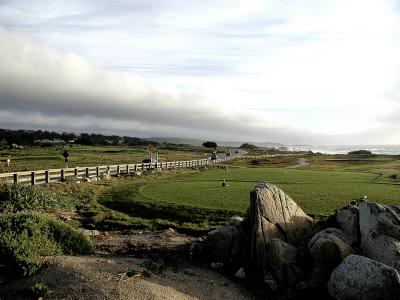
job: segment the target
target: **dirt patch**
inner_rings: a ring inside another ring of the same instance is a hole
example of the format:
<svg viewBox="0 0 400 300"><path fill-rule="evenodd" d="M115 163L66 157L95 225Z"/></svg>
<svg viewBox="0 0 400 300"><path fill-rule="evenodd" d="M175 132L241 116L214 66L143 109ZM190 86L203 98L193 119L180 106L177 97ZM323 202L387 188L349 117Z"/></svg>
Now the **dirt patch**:
<svg viewBox="0 0 400 300"><path fill-rule="evenodd" d="M178 234L172 230L167 230L160 232L132 232L128 234L120 233L102 233L92 238L96 249L96 254L92 256L63 256L55 258L51 267L29 279L25 279L10 283L0 288L0 299L15 299L38 298L37 294L32 293L32 286L45 286L44 299L253 299L254 297L248 290L215 272L196 265L190 260L188 248L190 244L195 238Z"/></svg>

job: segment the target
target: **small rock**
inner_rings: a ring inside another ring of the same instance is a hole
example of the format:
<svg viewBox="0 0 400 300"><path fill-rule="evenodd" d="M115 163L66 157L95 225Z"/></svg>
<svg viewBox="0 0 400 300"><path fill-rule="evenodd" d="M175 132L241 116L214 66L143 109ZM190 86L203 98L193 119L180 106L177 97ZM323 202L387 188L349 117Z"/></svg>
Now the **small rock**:
<svg viewBox="0 0 400 300"><path fill-rule="evenodd" d="M234 216L230 218L228 225L233 226L240 226L242 221L243 221L243 218L239 216Z"/></svg>
<svg viewBox="0 0 400 300"><path fill-rule="evenodd" d="M266 275L264 277L264 285L266 289L270 291L274 291L278 288L278 284L274 279L274 278L271 273L266 273Z"/></svg>
<svg viewBox="0 0 400 300"><path fill-rule="evenodd" d="M110 180L111 178L111 174L107 172L101 174L101 178L105 180Z"/></svg>
<svg viewBox="0 0 400 300"><path fill-rule="evenodd" d="M240 227L227 225L216 229L208 233L206 241L203 248L205 254L211 259L218 261L240 261L242 257L245 250L245 246L243 242L244 236L244 232Z"/></svg>
<svg viewBox="0 0 400 300"><path fill-rule="evenodd" d="M96 236L100 235L100 232L97 230L91 230L82 228L78 230L83 234L87 236Z"/></svg>
<svg viewBox="0 0 400 300"><path fill-rule="evenodd" d="M212 269L217 270L223 267L223 262L212 262L211 265L210 265Z"/></svg>
<svg viewBox="0 0 400 300"><path fill-rule="evenodd" d="M192 259L199 256L202 250L201 244L198 242L193 242L190 247L190 258Z"/></svg>
<svg viewBox="0 0 400 300"><path fill-rule="evenodd" d="M247 278L246 275L245 271L243 267L241 267L235 274L236 277L240 279L245 279Z"/></svg>

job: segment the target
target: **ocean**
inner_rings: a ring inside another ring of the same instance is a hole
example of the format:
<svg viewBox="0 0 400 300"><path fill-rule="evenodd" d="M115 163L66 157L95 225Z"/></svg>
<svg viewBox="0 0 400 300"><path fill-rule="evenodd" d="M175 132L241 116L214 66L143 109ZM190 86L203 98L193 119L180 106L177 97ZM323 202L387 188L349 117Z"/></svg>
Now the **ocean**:
<svg viewBox="0 0 400 300"><path fill-rule="evenodd" d="M400 145L332 145L328 146L326 145L322 146L314 145L291 145L287 146L290 150L318 152L326 154L346 154L351 151L358 150L366 150L370 151L375 154L400 155Z"/></svg>

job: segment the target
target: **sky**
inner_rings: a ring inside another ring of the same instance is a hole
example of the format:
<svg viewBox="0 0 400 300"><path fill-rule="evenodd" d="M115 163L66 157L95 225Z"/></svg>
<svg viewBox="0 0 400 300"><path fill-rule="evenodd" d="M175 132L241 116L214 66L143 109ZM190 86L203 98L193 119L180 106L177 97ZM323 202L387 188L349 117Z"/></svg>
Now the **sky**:
<svg viewBox="0 0 400 300"><path fill-rule="evenodd" d="M210 0L81 0L60 1L0 0L0 128L42 129L59 131L88 132L146 137L182 137L226 141L278 142L288 144L400 144L400 2L396 0L264 0L260 1Z"/></svg>

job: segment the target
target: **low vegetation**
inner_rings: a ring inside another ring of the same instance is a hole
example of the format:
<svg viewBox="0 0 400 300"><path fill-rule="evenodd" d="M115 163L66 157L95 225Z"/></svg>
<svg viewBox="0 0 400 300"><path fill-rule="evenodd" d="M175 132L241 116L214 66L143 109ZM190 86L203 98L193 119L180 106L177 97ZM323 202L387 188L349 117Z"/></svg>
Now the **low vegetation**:
<svg viewBox="0 0 400 300"><path fill-rule="evenodd" d="M45 211L49 212L60 211L71 211L75 209L76 202L75 198L70 196L66 197L61 197L58 193L43 186L26 186L7 184L0 184L0 213L6 214L7 213L15 213L21 211Z"/></svg>
<svg viewBox="0 0 400 300"><path fill-rule="evenodd" d="M2 259L3 271L10 275L31 275L48 263L47 257L60 254L88 254L93 250L89 240L71 226L61 221L53 219L46 215L40 213L24 212L19 212L14 214L4 214L0 215L0 251Z"/></svg>

